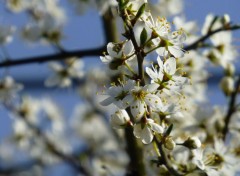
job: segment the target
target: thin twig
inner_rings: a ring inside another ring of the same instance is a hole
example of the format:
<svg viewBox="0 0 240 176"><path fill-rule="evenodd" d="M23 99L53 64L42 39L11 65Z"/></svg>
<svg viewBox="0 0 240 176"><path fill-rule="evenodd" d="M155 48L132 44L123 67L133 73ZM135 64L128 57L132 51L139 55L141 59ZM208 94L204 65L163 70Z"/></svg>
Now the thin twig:
<svg viewBox="0 0 240 176"><path fill-rule="evenodd" d="M219 32L224 31L236 30L240 29L240 25L232 25L234 26L225 27L221 27L215 30L213 30L209 32L205 35L201 37L196 41L189 45L184 47L184 50L188 51L190 50L197 49L200 45L201 47L201 44L211 36Z"/></svg>
<svg viewBox="0 0 240 176"><path fill-rule="evenodd" d="M236 110L236 105L237 95L239 90L240 82L240 75L237 80L235 85L235 89L231 94L229 102L228 109L227 113L224 119L224 125L225 125L222 134L223 132L223 139L227 138L226 137L227 132L228 134L229 128L229 124L232 116Z"/></svg>

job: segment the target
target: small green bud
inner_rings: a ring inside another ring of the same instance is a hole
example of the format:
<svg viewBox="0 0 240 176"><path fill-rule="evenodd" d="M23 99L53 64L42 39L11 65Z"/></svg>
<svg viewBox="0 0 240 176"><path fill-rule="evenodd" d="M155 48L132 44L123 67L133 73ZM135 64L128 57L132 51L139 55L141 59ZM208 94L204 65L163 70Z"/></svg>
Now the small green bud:
<svg viewBox="0 0 240 176"><path fill-rule="evenodd" d="M168 128L165 133L166 136L169 136L173 128L173 124L171 124Z"/></svg>
<svg viewBox="0 0 240 176"><path fill-rule="evenodd" d="M200 148L201 146L201 141L196 137L190 137L183 143L183 147L184 146L190 149L190 150Z"/></svg>
<svg viewBox="0 0 240 176"><path fill-rule="evenodd" d="M230 77L234 76L235 70L235 68L233 64L229 63L228 63L225 69L225 76L230 76Z"/></svg>
<svg viewBox="0 0 240 176"><path fill-rule="evenodd" d="M220 83L220 86L222 90L225 94L225 95L229 96L234 90L234 82L233 78L229 76L224 76L226 77L223 77Z"/></svg>
<svg viewBox="0 0 240 176"><path fill-rule="evenodd" d="M171 136L167 136L164 141L164 147L169 150L173 150L174 149L176 145Z"/></svg>

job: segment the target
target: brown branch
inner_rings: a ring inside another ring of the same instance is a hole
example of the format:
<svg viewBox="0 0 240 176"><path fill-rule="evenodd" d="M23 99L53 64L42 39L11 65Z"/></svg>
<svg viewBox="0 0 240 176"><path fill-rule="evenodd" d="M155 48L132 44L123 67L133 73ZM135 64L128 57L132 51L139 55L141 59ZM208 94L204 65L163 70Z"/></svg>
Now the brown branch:
<svg viewBox="0 0 240 176"><path fill-rule="evenodd" d="M46 55L33 57L26 58L22 58L11 60L7 60L3 62L0 62L0 68L2 67L6 67L30 64L37 63L42 63L51 61L55 61L64 60L73 57L77 57L96 56L100 56L103 52L105 49L105 44L104 46L98 47L98 48L82 50L68 51L63 52L59 53Z"/></svg>
<svg viewBox="0 0 240 176"><path fill-rule="evenodd" d="M239 90L240 84L240 75L237 80L235 85L235 89L231 94L227 113L224 119L224 125L225 125L222 133L223 135L223 139L225 139L227 134L229 130L229 124L232 116L236 110L236 105L237 95Z"/></svg>
<svg viewBox="0 0 240 176"><path fill-rule="evenodd" d="M224 31L236 30L240 29L240 25L232 25L234 26L225 27L221 27L215 30L211 31L210 31L205 35L201 37L196 41L189 45L184 47L184 50L188 51L191 50L196 49L203 44L203 42L209 38L211 36L219 32Z"/></svg>

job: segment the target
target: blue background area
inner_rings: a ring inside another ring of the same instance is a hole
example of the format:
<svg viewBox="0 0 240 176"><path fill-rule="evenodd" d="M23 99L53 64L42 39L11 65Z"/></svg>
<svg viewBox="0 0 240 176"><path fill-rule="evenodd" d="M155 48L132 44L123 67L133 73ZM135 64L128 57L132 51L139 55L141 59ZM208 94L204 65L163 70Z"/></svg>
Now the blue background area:
<svg viewBox="0 0 240 176"><path fill-rule="evenodd" d="M74 105L81 101L79 96L76 96L76 93L70 89L66 89L46 88L43 85L44 81L51 73L47 67L47 64L31 64L33 65L20 66L9 68L8 71L17 81L21 82L25 85L25 89L20 93L25 94L29 94L35 97L40 97L44 95L50 96L53 99L64 109L67 116L71 114ZM64 0L60 2L65 6L69 18L66 26L64 29L65 37L62 43L66 50L83 49L97 47L103 44L104 42L101 19L96 11L91 10L81 16L77 16ZM208 0L204 1L196 0L185 0L185 8L184 12L186 15L187 20L195 20L201 27L205 19L205 16L209 13L213 13L219 15L226 13L230 14L231 20L235 23L240 23L240 0ZM30 46L30 45L22 42L20 36L15 36L13 42L6 46L12 58L16 59L33 56L49 54L50 53L55 53L53 49L47 46L37 45ZM21 27L26 23L27 17L24 13L22 13L15 15L7 12L2 3L0 3L0 25L11 24ZM224 104L226 100L223 94L219 90L217 83L219 81L217 77L213 77L212 82L209 87L208 94L213 104ZM0 106L0 141L11 133L11 119L5 110ZM89 68L96 64L101 64L98 58L85 58L84 60L87 68ZM240 48L240 32L234 32L234 44ZM223 71L220 69L211 69L212 75L219 75ZM0 67L0 78L6 70Z"/></svg>

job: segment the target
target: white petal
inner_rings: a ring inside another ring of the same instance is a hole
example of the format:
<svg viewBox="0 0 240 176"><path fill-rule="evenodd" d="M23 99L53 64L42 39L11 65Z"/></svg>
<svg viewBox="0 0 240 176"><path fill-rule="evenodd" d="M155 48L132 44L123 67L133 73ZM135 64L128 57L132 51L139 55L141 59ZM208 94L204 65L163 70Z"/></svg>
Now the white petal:
<svg viewBox="0 0 240 176"><path fill-rule="evenodd" d="M141 135L142 141L144 144L148 144L152 142L151 141L153 140L153 135L151 129L146 126L145 126L142 131Z"/></svg>
<svg viewBox="0 0 240 176"><path fill-rule="evenodd" d="M179 46L175 45L173 46L169 46L168 49L169 51L174 57L179 58L183 57L184 55L184 53Z"/></svg>
<svg viewBox="0 0 240 176"><path fill-rule="evenodd" d="M163 129L161 126L155 123L148 123L151 125L151 129L156 132L159 133L163 133L164 130Z"/></svg>
<svg viewBox="0 0 240 176"><path fill-rule="evenodd" d="M147 84L149 85L144 86L142 90L148 92L152 93L152 92L156 91L159 86L159 84L153 83L151 84Z"/></svg>
<svg viewBox="0 0 240 176"><path fill-rule="evenodd" d="M131 105L134 100L134 99L131 95L127 95L122 101L123 102L123 106L126 106L127 107Z"/></svg>
<svg viewBox="0 0 240 176"><path fill-rule="evenodd" d="M136 100L130 105L132 116L133 114L133 117L137 119L137 120L142 117L145 112L146 108L146 107L145 103L140 101L141 100Z"/></svg>
<svg viewBox="0 0 240 176"><path fill-rule="evenodd" d="M167 56L168 52L165 47L161 47L157 49L156 50L157 54L160 56Z"/></svg>
<svg viewBox="0 0 240 176"><path fill-rule="evenodd" d="M122 87L119 86L115 87L117 86L113 86L109 88L106 93L110 95L111 96L115 97L122 93Z"/></svg>
<svg viewBox="0 0 240 176"><path fill-rule="evenodd" d="M136 138L140 138L141 137L142 127L141 129L141 124L136 124L134 125L134 129L133 133Z"/></svg>
<svg viewBox="0 0 240 176"><path fill-rule="evenodd" d="M159 56L158 56L157 60L159 67L159 72L162 72L163 74L164 65L163 67L163 62Z"/></svg>
<svg viewBox="0 0 240 176"><path fill-rule="evenodd" d="M131 40L129 40L124 44L123 53L126 55L130 55L133 51L134 48L132 43Z"/></svg>
<svg viewBox="0 0 240 176"><path fill-rule="evenodd" d="M107 106L111 104L112 102L113 104L114 98L113 97L109 97L99 103L103 106Z"/></svg>
<svg viewBox="0 0 240 176"><path fill-rule="evenodd" d="M152 80L157 80L158 78L158 73L154 72L153 70L148 67L146 67L146 72Z"/></svg>
<svg viewBox="0 0 240 176"><path fill-rule="evenodd" d="M161 99L156 95L152 94L148 94L144 97L146 98L144 99L147 105L149 106L154 110L159 110L161 109L163 105Z"/></svg>
<svg viewBox="0 0 240 176"><path fill-rule="evenodd" d="M100 56L101 61L104 63L110 63L113 59L111 56L107 55L105 56Z"/></svg>
<svg viewBox="0 0 240 176"><path fill-rule="evenodd" d="M176 71L176 62L175 58L172 57L168 59L167 60L164 64L164 71L169 75L173 75Z"/></svg>
<svg viewBox="0 0 240 176"><path fill-rule="evenodd" d="M131 80L129 79L126 84L126 86L125 84L123 88L124 90L125 91L130 91L136 86L136 82L133 80Z"/></svg>

